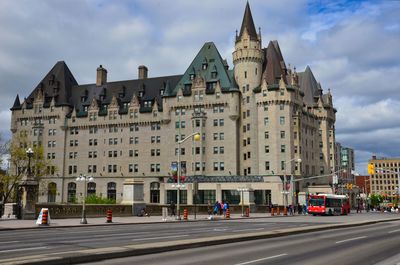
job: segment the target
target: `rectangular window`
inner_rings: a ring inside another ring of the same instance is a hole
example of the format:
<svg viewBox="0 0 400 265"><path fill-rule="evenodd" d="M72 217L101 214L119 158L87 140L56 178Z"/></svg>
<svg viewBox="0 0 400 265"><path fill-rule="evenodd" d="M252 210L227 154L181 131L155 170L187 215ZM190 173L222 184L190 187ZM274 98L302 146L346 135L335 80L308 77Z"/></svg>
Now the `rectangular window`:
<svg viewBox="0 0 400 265"><path fill-rule="evenodd" d="M266 170L270 170L270 163L271 162L267 161L265 163L265 168Z"/></svg>
<svg viewBox="0 0 400 265"><path fill-rule="evenodd" d="M213 152L214 154L218 154L218 147L213 147Z"/></svg>
<svg viewBox="0 0 400 265"><path fill-rule="evenodd" d="M269 122L269 118L267 117L265 117L264 120L264 125L267 126Z"/></svg>
<svg viewBox="0 0 400 265"><path fill-rule="evenodd" d="M219 119L219 126L224 126L224 119Z"/></svg>
<svg viewBox="0 0 400 265"><path fill-rule="evenodd" d="M264 134L265 139L269 139L269 131L266 131Z"/></svg>
<svg viewBox="0 0 400 265"><path fill-rule="evenodd" d="M280 135L281 139L285 139L285 131L280 131Z"/></svg>
<svg viewBox="0 0 400 265"><path fill-rule="evenodd" d="M286 117L282 116L280 118L280 125L284 125L285 123L285 118Z"/></svg>
<svg viewBox="0 0 400 265"><path fill-rule="evenodd" d="M219 166L218 163L219 162L214 162L213 165L214 171L218 171Z"/></svg>
<svg viewBox="0 0 400 265"><path fill-rule="evenodd" d="M213 140L218 140L218 133L213 133Z"/></svg>
<svg viewBox="0 0 400 265"><path fill-rule="evenodd" d="M265 153L269 153L269 146L267 146L269 145L265 146Z"/></svg>
<svg viewBox="0 0 400 265"><path fill-rule="evenodd" d="M285 153L285 145L281 145L281 153Z"/></svg>
<svg viewBox="0 0 400 265"><path fill-rule="evenodd" d="M219 152L220 154L224 154L224 147L222 146L220 147L219 148Z"/></svg>

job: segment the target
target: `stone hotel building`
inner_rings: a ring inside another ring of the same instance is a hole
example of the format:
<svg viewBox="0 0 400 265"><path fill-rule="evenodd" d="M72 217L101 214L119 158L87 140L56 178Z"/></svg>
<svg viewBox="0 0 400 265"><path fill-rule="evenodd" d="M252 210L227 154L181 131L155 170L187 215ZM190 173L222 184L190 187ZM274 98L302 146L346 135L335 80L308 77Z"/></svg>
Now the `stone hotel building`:
<svg viewBox="0 0 400 265"><path fill-rule="evenodd" d="M264 205L284 203L285 188L289 197L299 191L306 191L309 186L329 183L328 177L307 180L307 177L330 174L335 166L335 113L330 92L324 93L309 67L300 73L286 65L278 41L270 41L263 47L260 31L256 30L249 5L247 3L240 30L235 37L232 68L221 56L214 42L206 42L182 75L150 77L147 66L138 66L138 78L124 81L108 81L107 71L101 64L97 69L96 82L92 84L79 84L64 61L57 62L28 96L21 101L18 94L12 107L11 129L14 142L26 135L27 147L43 145L45 155L56 167L55 171L41 179L39 201L63 203L80 201L85 187L89 194L112 198L119 203L131 204L136 200L142 200L133 193L143 193L145 203L164 204L176 200L177 190L171 168L176 167L179 151L184 185L181 191L181 204L192 204L195 191L200 204L226 199L233 204L240 203L242 199L248 204ZM94 176L94 181L86 186L74 179L81 174ZM178 151L178 142L195 132L201 133L201 141L195 141L191 138L181 144ZM288 182L293 175L293 185L284 185L284 179ZM239 188L246 188L242 197Z"/></svg>

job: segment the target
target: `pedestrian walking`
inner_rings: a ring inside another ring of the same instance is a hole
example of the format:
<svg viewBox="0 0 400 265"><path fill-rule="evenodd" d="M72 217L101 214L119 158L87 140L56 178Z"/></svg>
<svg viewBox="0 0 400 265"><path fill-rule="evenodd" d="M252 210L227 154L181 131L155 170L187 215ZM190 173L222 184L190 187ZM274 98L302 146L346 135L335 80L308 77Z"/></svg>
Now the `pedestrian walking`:
<svg viewBox="0 0 400 265"><path fill-rule="evenodd" d="M307 208L306 204L303 204L303 208L302 206L303 211L303 215L306 215L307 213Z"/></svg>
<svg viewBox="0 0 400 265"><path fill-rule="evenodd" d="M219 202L217 200L214 205L213 214L215 215L219 213L221 207Z"/></svg>
<svg viewBox="0 0 400 265"><path fill-rule="evenodd" d="M169 206L170 210L170 216L173 217L171 216L176 216L175 209L176 208L175 205L174 201L171 201L170 204L170 208Z"/></svg>
<svg viewBox="0 0 400 265"><path fill-rule="evenodd" d="M208 201L207 211L209 216L212 215L213 211L213 207L212 206L211 201Z"/></svg>

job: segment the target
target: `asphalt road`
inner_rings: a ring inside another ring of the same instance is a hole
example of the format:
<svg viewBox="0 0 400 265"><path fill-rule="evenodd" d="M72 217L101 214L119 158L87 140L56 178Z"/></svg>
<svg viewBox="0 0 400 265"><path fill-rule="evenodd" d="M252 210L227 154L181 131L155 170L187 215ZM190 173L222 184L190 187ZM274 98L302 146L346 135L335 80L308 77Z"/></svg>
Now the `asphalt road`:
<svg viewBox="0 0 400 265"><path fill-rule="evenodd" d="M294 250L312 247L316 249L324 245L306 240L307 235L300 239L295 249L291 246L295 241L288 240L289 245L270 253L261 247L259 254L252 253L239 255L250 242L238 247L228 248L227 253L222 254L224 246L228 243L240 241L236 237L247 237L253 239L257 238L272 237L303 230L312 227L318 226L322 229L328 229L333 225L364 221L385 220L398 217L392 215L366 214L360 215L325 217L299 216L291 218L267 218L245 219L212 221L132 224L97 226L65 227L47 227L28 229L4 230L0 232L0 264L19 264L25 262L39 262L36 264L55 264L48 261L62 260L63 264L129 256L147 253L164 252L164 254L142 256L142 258L152 258L138 264L152 264L153 256L160 259L161 265L170 259L164 259L173 254L171 246L178 246L174 249L187 249L190 257L196 253L200 253L199 261L204 259L204 254L216 258L212 263L199 262L195 259L179 260L187 255L177 258L180 264L220 264L233 264L242 262L242 256L248 260L261 259L261 264L265 263L264 258L270 257L285 260ZM397 226L397 229L387 228L396 232L385 234L388 238L393 237L398 240L399 223L392 220L388 223L380 223L375 227ZM327 230L325 234L336 236L341 230ZM259 249L262 243L256 243L248 249ZM311 254L303 251L295 255L313 256L315 252ZM212 244L216 245L205 250L198 247ZM271 238L263 242L277 242L278 238ZM212 255L214 249L222 248L221 253L217 251ZM395 241L396 246L400 246L399 242ZM171 259L173 264L177 264L175 260ZM88 257L87 261L81 258ZM293 239L298 238L292 234ZM219 246L215 244L226 244Z"/></svg>
<svg viewBox="0 0 400 265"><path fill-rule="evenodd" d="M143 224L102 226L75 227L65 228L50 228L32 229L0 231L0 260L13 258L17 257L82 250L89 250L97 248L114 247L147 243L156 243L173 240L203 238L210 238L214 236L237 234L245 234L251 232L256 232L278 230L287 228L304 227L316 224L312 222L279 222L275 222L269 219L255 219L249 220L210 221L194 222L168 223Z"/></svg>
<svg viewBox="0 0 400 265"><path fill-rule="evenodd" d="M241 242L228 244L175 251L125 258L109 260L94 263L103 265L136 264L161 264L166 265L171 264L232 264L236 265L255 264L321 264L325 265L334 264L348 265L361 264L365 265L372 264L387 265L400 263L400 220L391 222L374 224L370 225L317 232L266 239ZM266 226L252 226L253 229L265 227ZM240 225L231 229L241 229Z"/></svg>

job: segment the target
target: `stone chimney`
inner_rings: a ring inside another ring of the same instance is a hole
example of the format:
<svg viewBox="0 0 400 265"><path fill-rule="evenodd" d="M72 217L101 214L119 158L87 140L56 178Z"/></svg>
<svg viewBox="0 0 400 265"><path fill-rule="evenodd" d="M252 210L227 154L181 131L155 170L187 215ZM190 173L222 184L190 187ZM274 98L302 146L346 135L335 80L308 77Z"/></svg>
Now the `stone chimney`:
<svg viewBox="0 0 400 265"><path fill-rule="evenodd" d="M148 68L145 66L144 65L140 65L138 68L138 79L147 79L148 75Z"/></svg>
<svg viewBox="0 0 400 265"><path fill-rule="evenodd" d="M107 70L100 65L97 69L96 86L101 86L107 83Z"/></svg>

